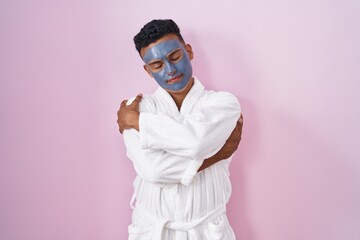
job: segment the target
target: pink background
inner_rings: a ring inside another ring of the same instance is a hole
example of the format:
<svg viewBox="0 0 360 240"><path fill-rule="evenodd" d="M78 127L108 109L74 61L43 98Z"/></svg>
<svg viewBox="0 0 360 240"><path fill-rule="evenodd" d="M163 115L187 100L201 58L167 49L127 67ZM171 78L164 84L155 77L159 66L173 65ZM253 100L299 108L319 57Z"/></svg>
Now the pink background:
<svg viewBox="0 0 360 240"><path fill-rule="evenodd" d="M192 44L195 55L193 62L195 73L209 89L231 91L241 102L245 121L241 145L231 166L233 193L228 209L229 218L239 240L360 240L360 234L360 107L360 2L356 0L335 1L265 0L243 1L228 0L218 1L168 1L162 0L144 1L56 0L50 1L32 0L12 1L0 0L0 240L118 240L127 238L127 226L130 222L130 201L134 171L131 163L125 156L124 145L116 123L116 113L121 100L133 96L139 92L150 93L158 86L142 69L142 62L134 48L132 38L146 22L154 18L173 18L181 27L185 40Z"/></svg>

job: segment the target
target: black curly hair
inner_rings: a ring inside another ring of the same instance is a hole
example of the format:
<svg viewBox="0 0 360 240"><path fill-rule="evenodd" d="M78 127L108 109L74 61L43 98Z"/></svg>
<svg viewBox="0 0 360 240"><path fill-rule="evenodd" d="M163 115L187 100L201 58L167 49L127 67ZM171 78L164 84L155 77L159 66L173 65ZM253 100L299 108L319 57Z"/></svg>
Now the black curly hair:
<svg viewBox="0 0 360 240"><path fill-rule="evenodd" d="M136 49L139 53L141 57L141 49L147 46L156 41L162 37L168 34L176 34L180 41L184 43L184 41L180 33L180 29L174 21L170 19L154 19L143 26L143 27L137 35L135 35L133 39L135 44Z"/></svg>

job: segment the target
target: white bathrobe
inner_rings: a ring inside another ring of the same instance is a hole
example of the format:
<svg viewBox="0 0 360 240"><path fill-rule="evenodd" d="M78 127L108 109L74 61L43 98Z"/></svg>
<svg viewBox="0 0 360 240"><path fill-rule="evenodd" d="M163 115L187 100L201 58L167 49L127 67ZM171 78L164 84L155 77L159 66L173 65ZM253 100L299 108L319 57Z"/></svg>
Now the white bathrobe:
<svg viewBox="0 0 360 240"><path fill-rule="evenodd" d="M133 129L125 130L123 135L128 157L133 163L137 176L134 182L134 193L131 203L133 210L132 223L128 228L130 240L173 240L202 240L213 239L234 240L235 236L226 216L226 205L231 194L231 187L228 168L231 159L223 160L198 173L198 169L206 158L213 156L222 147L234 128L240 116L241 109L237 98L226 92L217 92L205 90L199 80L195 78L194 84L184 100L180 112L171 96L164 89L160 88L152 95L144 96L140 104L139 132Z"/></svg>

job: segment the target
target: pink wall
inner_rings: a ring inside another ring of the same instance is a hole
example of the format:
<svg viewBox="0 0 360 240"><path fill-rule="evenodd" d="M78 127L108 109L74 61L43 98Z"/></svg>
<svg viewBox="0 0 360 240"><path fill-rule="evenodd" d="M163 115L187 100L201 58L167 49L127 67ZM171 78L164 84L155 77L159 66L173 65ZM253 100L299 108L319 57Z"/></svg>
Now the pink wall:
<svg viewBox="0 0 360 240"><path fill-rule="evenodd" d="M164 1L102 1L98 0L52 1L29 0L9 1L0 1L0 231L0 240L113 240L126 239L130 215L129 201L132 193L133 168L125 153L121 136L117 131L116 112L122 99L132 97L138 92L151 93L157 86L142 69L142 63L133 47L132 36L148 21L154 18L173 18L182 28L185 39L192 44L195 54L194 65L195 73L208 88L232 91L241 100L245 121L242 143L231 167L233 194L228 208L231 222L238 238L244 240L360 240L360 151L358 146L360 134L360 78L360 1L290 1L280 0L230 1Z"/></svg>

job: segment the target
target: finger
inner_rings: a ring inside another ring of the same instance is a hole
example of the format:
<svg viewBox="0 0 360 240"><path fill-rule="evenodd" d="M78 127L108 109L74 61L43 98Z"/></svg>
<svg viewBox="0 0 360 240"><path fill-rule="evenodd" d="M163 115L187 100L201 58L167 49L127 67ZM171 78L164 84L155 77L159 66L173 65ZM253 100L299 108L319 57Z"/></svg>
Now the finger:
<svg viewBox="0 0 360 240"><path fill-rule="evenodd" d="M237 121L235 130L238 132L241 131L242 127L242 123L238 121Z"/></svg>
<svg viewBox="0 0 360 240"><path fill-rule="evenodd" d="M123 100L121 103L120 107L122 107L126 106L128 100Z"/></svg>
<svg viewBox="0 0 360 240"><path fill-rule="evenodd" d="M240 127L238 122L237 122L235 127L227 140L228 141L232 141L234 140L239 136L240 132Z"/></svg>
<svg viewBox="0 0 360 240"><path fill-rule="evenodd" d="M122 135L123 134L124 128L119 124L119 120L118 122L119 126L118 124L119 131Z"/></svg>
<svg viewBox="0 0 360 240"><path fill-rule="evenodd" d="M243 116L242 113L238 121L242 124L243 124Z"/></svg>
<svg viewBox="0 0 360 240"><path fill-rule="evenodd" d="M138 94L134 100L130 105L133 106L139 104L142 98L142 94L140 94L142 93Z"/></svg>
<svg viewBox="0 0 360 240"><path fill-rule="evenodd" d="M235 142L239 141L239 138L241 138L242 128L242 127L241 123L237 121L236 124L236 125L231 134L229 138L227 139L231 141L237 141Z"/></svg>

